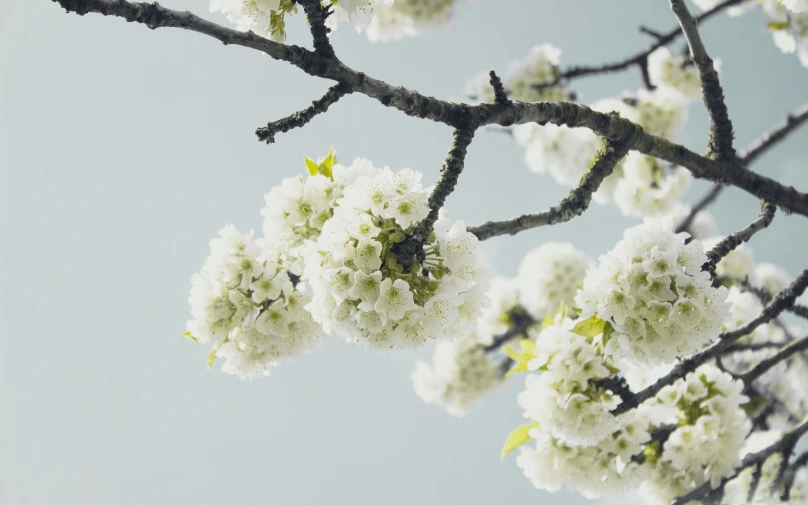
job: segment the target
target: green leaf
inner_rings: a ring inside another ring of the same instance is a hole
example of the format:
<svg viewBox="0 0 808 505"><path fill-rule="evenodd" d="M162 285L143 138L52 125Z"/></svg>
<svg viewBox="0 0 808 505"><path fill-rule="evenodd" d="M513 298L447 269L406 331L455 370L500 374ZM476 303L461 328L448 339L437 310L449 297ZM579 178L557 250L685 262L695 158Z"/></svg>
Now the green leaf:
<svg viewBox="0 0 808 505"><path fill-rule="evenodd" d="M302 155L305 161L308 172L311 176L317 175L319 172L319 164L310 158L304 155Z"/></svg>
<svg viewBox="0 0 808 505"><path fill-rule="evenodd" d="M192 335L189 331L187 331L182 335L186 338L195 342L198 342L198 339Z"/></svg>
<svg viewBox="0 0 808 505"><path fill-rule="evenodd" d="M580 316L582 313L582 309L573 307L572 307L569 309L577 315Z"/></svg>
<svg viewBox="0 0 808 505"><path fill-rule="evenodd" d="M207 361L207 365L208 369L210 369L215 359L216 355L216 349L211 349L211 350L208 355Z"/></svg>
<svg viewBox="0 0 808 505"><path fill-rule="evenodd" d="M571 331L579 335L590 338L603 333L606 323L601 319L593 316L588 319L577 323Z"/></svg>
<svg viewBox="0 0 808 505"><path fill-rule="evenodd" d="M790 23L786 22L773 22L775 21L768 23L767 28L775 31L784 30L788 29Z"/></svg>
<svg viewBox="0 0 808 505"><path fill-rule="evenodd" d="M536 424L534 420L534 424L522 425L513 430L508 436L501 451L501 460L504 460L506 455L530 440L529 432Z"/></svg>
<svg viewBox="0 0 808 505"><path fill-rule="evenodd" d="M519 341L521 352L516 352L512 346L505 346L503 350L510 358L516 362L516 365L507 372L506 377L518 372L528 371L528 363L532 360L536 358L536 342L528 339L523 339Z"/></svg>
<svg viewBox="0 0 808 505"><path fill-rule="evenodd" d="M548 312L542 321L541 328L542 330L548 327L554 326L555 324L554 317L552 313L548 310Z"/></svg>

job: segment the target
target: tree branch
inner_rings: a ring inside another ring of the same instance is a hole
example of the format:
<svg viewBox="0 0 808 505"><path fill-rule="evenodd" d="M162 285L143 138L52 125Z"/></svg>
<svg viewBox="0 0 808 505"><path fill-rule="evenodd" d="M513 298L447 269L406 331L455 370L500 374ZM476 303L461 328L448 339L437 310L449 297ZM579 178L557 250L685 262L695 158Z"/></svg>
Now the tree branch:
<svg viewBox="0 0 808 505"><path fill-rule="evenodd" d="M765 291L752 285L745 279L732 279L732 281L737 283L745 290L755 295L765 304L770 302L772 298L772 295ZM808 307L801 305L795 303L795 304L787 308L786 310L798 316L808 319Z"/></svg>
<svg viewBox="0 0 808 505"><path fill-rule="evenodd" d="M584 212L588 207L591 201L592 195L598 188L606 177L611 174L616 164L628 153L628 145L606 139L603 147L597 155L589 169L582 178L578 187L572 190L558 205L540 213L523 215L509 220L494 222L489 221L468 230L482 240L501 235L508 234L513 235L526 229L568 221Z"/></svg>
<svg viewBox="0 0 808 505"><path fill-rule="evenodd" d="M762 360L747 372L741 375L740 378L745 384L749 384L761 376L779 363L787 359L796 353L805 350L808 346L808 336L807 336L792 342L770 357Z"/></svg>
<svg viewBox="0 0 808 505"><path fill-rule="evenodd" d="M625 70L635 65L639 65L652 53L661 47L668 45L682 34L681 27L677 27L666 33L662 34L641 27L640 31L653 36L658 40L653 45L646 50L613 63L595 66L580 66L572 67L561 73L554 84L563 81L568 81L578 77L614 72ZM726 0L695 18L697 25L732 6L740 3L745 0Z"/></svg>
<svg viewBox="0 0 808 505"><path fill-rule="evenodd" d="M336 56L333 48L330 43L328 36L330 29L325 26L326 19L332 14L328 7L323 6L320 0L295 0L304 7L303 8L308 20L313 40L313 45L316 53L325 58L332 58Z"/></svg>
<svg viewBox="0 0 808 505"><path fill-rule="evenodd" d="M615 115L598 113L584 106L571 103L542 103L480 104L474 106L452 103L425 96L402 87L395 87L349 68L335 58L325 58L311 51L295 46L279 44L258 36L251 32L243 33L208 22L190 13L170 10L155 4L130 3L124 0L53 0L72 12L82 14L94 12L121 17L129 21L143 23L151 28L166 27L179 27L208 35L228 44L240 45L261 51L276 59L291 63L309 74L343 83L353 90L380 101L384 105L396 108L410 116L424 118L451 126L457 129L497 124L503 126L534 122L587 128L599 135L620 143L626 143L628 148L685 167L697 177L737 186L760 199L771 202L790 212L808 216L808 195L751 171L736 169L737 161L713 160L699 155L682 146L644 132L638 125Z"/></svg>
<svg viewBox="0 0 808 505"><path fill-rule="evenodd" d="M720 485L716 489L712 489L709 481L690 492L677 498L672 505L684 505L691 501L707 497L715 493L718 489L722 489L726 483L736 477L744 469L756 465L761 464L774 454L779 453L790 452L799 440L808 430L808 420L802 422L799 426L784 434L781 439L761 451L747 455L743 460L740 466L731 476L723 478ZM712 502L708 498L707 503Z"/></svg>
<svg viewBox="0 0 808 505"><path fill-rule="evenodd" d="M428 200L430 211L428 215L421 223L422 230L427 237L431 232L440 210L444 205L446 198L453 192L460 174L463 170L467 149L473 139L474 129L456 129L453 134L453 143L441 170L440 176Z"/></svg>
<svg viewBox="0 0 808 505"><path fill-rule="evenodd" d="M763 154L803 124L808 120L808 102L786 116L784 120L744 149L739 155L741 163L747 168ZM726 187L717 183L692 209L688 215L677 228L677 233L687 231L696 215L713 202Z"/></svg>
<svg viewBox="0 0 808 505"><path fill-rule="evenodd" d="M274 143L275 134L279 132L286 132L292 129L302 127L312 120L315 116L326 112L330 106L346 95L351 93L352 89L343 83L338 83L330 88L321 98L312 102L312 105L285 118L273 122L269 122L266 126L257 128L255 132L260 141L264 141L267 143Z"/></svg>
<svg viewBox="0 0 808 505"><path fill-rule="evenodd" d="M761 212L759 217L753 222L743 229L723 239L707 253L708 260L704 267L704 269L710 272L711 276L715 275L716 266L720 260L743 243L748 242L754 234L769 226L773 220L776 209L775 205L765 202L761 202Z"/></svg>
<svg viewBox="0 0 808 505"><path fill-rule="evenodd" d="M708 54L698 31L696 20L692 16L683 0L670 0L671 7L681 26L690 49L691 56L699 72L702 87L703 99L711 121L708 153L716 158L730 160L735 158L735 152L733 146L733 137L734 133L731 121L729 117L722 88L720 84L718 74L714 67L713 61Z"/></svg>
<svg viewBox="0 0 808 505"><path fill-rule="evenodd" d="M779 293L769 305L765 307L759 316L744 326L735 330L721 334L715 344L694 355L683 360L669 373L641 391L635 393L636 403L640 404L653 397L664 387L671 384L692 372L700 365L716 357L741 338L751 333L760 326L774 319L795 301L805 290L808 285L808 268L805 268L793 283ZM622 403L613 410L613 414L617 415L631 409L626 403Z"/></svg>

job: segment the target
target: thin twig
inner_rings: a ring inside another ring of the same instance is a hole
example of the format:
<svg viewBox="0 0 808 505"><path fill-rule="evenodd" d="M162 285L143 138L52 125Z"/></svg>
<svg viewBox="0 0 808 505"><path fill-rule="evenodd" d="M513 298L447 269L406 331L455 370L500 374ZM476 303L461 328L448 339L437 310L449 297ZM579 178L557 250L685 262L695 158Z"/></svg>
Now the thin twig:
<svg viewBox="0 0 808 505"><path fill-rule="evenodd" d="M624 157L628 150L627 145L606 139L602 150L597 154L592 165L582 178L578 187L572 190L558 205L540 213L523 215L509 220L496 222L486 222L477 227L469 228L470 232L474 234L481 240L504 234L515 234L526 229L568 221L574 217L580 215L588 208L593 194L599 187L605 178L611 174L616 164Z"/></svg>
<svg viewBox="0 0 808 505"><path fill-rule="evenodd" d="M286 132L292 129L302 127L312 120L315 116L326 112L330 106L346 95L352 92L349 86L343 83L338 83L330 88L321 98L312 102L312 105L285 118L275 121L267 123L267 126L256 128L256 134L260 141L264 141L267 143L274 143L274 137L279 132Z"/></svg>
<svg viewBox="0 0 808 505"><path fill-rule="evenodd" d="M750 384L779 363L786 360L796 353L805 350L808 346L808 335L787 345L778 352L770 357L762 360L756 364L753 368L741 375L740 378L745 384Z"/></svg>
<svg viewBox="0 0 808 505"><path fill-rule="evenodd" d="M703 99L711 121L708 149L710 154L720 159L730 160L735 158L735 152L733 146L733 127L729 117L723 92L714 63L708 54L699 33L696 20L690 13L684 0L670 0L672 10L677 17L681 26L690 49L691 56L699 72L702 88Z"/></svg>
<svg viewBox="0 0 808 505"><path fill-rule="evenodd" d="M808 120L808 104L805 104L788 114L784 120L744 149L739 155L741 163L747 168L763 154ZM725 187L717 183L692 209L686 218L677 226L677 232L687 231L696 215L716 200Z"/></svg>
<svg viewBox="0 0 808 505"><path fill-rule="evenodd" d="M775 205L765 202L761 202L761 212L758 218L746 227L738 232L731 234L723 239L707 253L708 260L703 269L709 272L714 277L716 267L720 260L743 243L748 242L757 232L768 227L773 220L776 209Z"/></svg>

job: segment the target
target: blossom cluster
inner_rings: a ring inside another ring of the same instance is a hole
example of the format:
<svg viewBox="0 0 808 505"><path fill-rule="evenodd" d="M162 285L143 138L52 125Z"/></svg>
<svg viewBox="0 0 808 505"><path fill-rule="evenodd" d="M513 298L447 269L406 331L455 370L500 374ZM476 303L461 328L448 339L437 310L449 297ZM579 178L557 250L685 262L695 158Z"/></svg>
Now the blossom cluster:
<svg viewBox="0 0 808 505"><path fill-rule="evenodd" d="M320 235L305 261L304 278L312 285L313 299L307 308L328 333L332 329L345 338L370 349L380 350L417 347L432 339L451 339L472 329L485 300L488 272L477 238L465 230L465 225L445 217L438 219L429 237L421 236L416 227L429 213L428 201L429 191L420 184L421 174L406 168L395 173L386 167L372 176L362 176L344 190L344 196L339 200L332 219L326 222ZM409 251L408 237L421 237L419 250Z"/></svg>
<svg viewBox="0 0 808 505"><path fill-rule="evenodd" d="M243 379L253 379L263 375L269 375L271 367L283 361L313 350L320 342L320 330L304 307L309 301L308 296L293 281L276 254L259 241L254 241L252 232L242 235L231 225L220 230L218 238L211 241L211 254L206 260L200 273L194 275L189 301L194 319L188 322L186 335L192 339L213 346L209 362L215 357L224 358L222 371L236 375Z"/></svg>
<svg viewBox="0 0 808 505"><path fill-rule="evenodd" d="M525 58L511 62L508 67L502 83L505 90L515 100L527 102L550 101L565 101L572 97L559 80L560 74L559 66L561 50L549 44L541 44L533 47ZM468 81L466 85L466 94L480 102L489 103L494 100L494 92L488 72L481 72Z"/></svg>
<svg viewBox="0 0 808 505"><path fill-rule="evenodd" d="M476 333L471 332L453 341L442 341L437 343L432 363L419 361L411 375L416 394L426 403L440 406L453 416L462 417L469 413L472 406L491 390L503 382L503 364L494 357L478 339Z"/></svg>
<svg viewBox="0 0 808 505"><path fill-rule="evenodd" d="M576 298L576 305L582 309L581 318L596 316L609 324L614 332L606 347L621 359L648 364L668 363L679 357L696 353L717 337L729 307L725 300L728 293L724 287L712 288L710 275L701 268L707 259L699 241L686 242L687 233L676 234L671 217L656 219L647 217L643 224L627 229L622 240L609 252L601 257L597 267L589 271Z"/></svg>
<svg viewBox="0 0 808 505"><path fill-rule="evenodd" d="M465 0L395 0L395 2L378 12L373 19L367 31L367 38L374 42L385 42L411 36L417 36L435 28L447 25L454 17L456 5Z"/></svg>
<svg viewBox="0 0 808 505"><path fill-rule="evenodd" d="M740 464L746 437L752 427L742 406L749 400L743 393L744 384L712 365L703 365L685 377L664 388L648 402L617 416L610 413L621 401L608 386L620 383L614 377L620 371L603 349L604 335L584 336L593 333L587 321L565 319L558 325L545 328L537 335L535 349L527 368L541 373L528 375L525 390L517 397L531 423L517 430L529 429L516 462L529 480L539 489L554 491L565 485L589 498L636 488L642 489L646 502L665 503L708 482L713 485L733 475Z"/></svg>
<svg viewBox="0 0 808 505"><path fill-rule="evenodd" d="M646 479L641 488L648 501L663 504L708 482L713 489L725 478L731 477L741 462L745 440L751 429L751 424L743 408L748 399L743 393L744 384L712 365L703 365L682 379L664 388L649 402L653 427L651 431L666 430L664 443L660 440L654 441L644 450Z"/></svg>
<svg viewBox="0 0 808 505"><path fill-rule="evenodd" d="M333 216L336 203L343 195L343 189L361 176L373 174L375 169L369 160L358 158L348 167L338 164L332 151L328 156L317 163L308 161L310 175L305 178L299 176L283 180L280 185L272 188L265 196L266 206L260 210L264 218L263 229L265 237L272 237L272 244L286 261L292 273L302 276L303 266L303 258L308 247L317 240L326 222Z"/></svg>

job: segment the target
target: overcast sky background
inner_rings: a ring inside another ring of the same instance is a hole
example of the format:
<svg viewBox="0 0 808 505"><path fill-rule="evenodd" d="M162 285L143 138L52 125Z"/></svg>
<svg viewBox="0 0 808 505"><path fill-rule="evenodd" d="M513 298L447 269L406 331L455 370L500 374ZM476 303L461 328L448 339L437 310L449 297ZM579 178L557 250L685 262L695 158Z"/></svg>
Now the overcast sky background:
<svg viewBox="0 0 808 505"><path fill-rule="evenodd" d="M279 135L274 146L259 144L252 135L255 127L306 106L330 85L258 53L177 29L155 30L96 15L68 15L48 0L0 1L0 165L2 169L2 334L0 344L0 503L10 505L273 504L487 504L548 500L522 476L512 457L500 464L497 454L508 431L523 421L514 396L523 386L521 377L495 392L469 417L461 421L419 401L408 376L416 360L432 351L373 356L334 337L317 353L278 368L272 377L250 383L205 368L206 348L183 339L190 276L199 269L217 229L231 222L241 229L262 228L258 212L270 187L305 170L300 155L321 156L333 145L345 163L360 155L394 168L413 167L434 181L451 140L450 128L405 116L359 94L348 96L303 129ZM476 0L459 8L453 25L420 38L374 45L345 25L333 37L335 49L347 64L375 77L445 99L461 96L466 79L482 69L504 72L510 59L524 56L533 44L550 42L563 49L563 65L615 60L649 45L638 24L668 31L675 23L665 0ZM739 146L744 146L806 100L808 73L793 55L782 55L772 44L762 13L735 19L720 16L705 26L703 36L711 54L723 60L722 78ZM471 224L546 208L566 193L549 178L528 172L520 149L505 135L480 132L472 144L458 189L447 201L453 216ZM612 247L629 221L609 206L596 208L572 222L485 243L501 275L513 275L524 252L548 240L569 240L595 258ZM753 241L756 259L779 263L794 275L807 263L808 220L781 216ZM801 130L754 165L754 169L808 192L807 130ZM758 215L758 203L747 194L731 188L713 209L724 234L742 227ZM574 82L586 103L640 86L637 70ZM706 141L706 114L697 102L680 140L701 153ZM201 0L164 0L162 4L226 23ZM290 41L307 45L305 22L293 18ZM583 503L582 497L563 492L552 497L554 503ZM709 186L700 182L689 189L688 200L696 200Z"/></svg>

